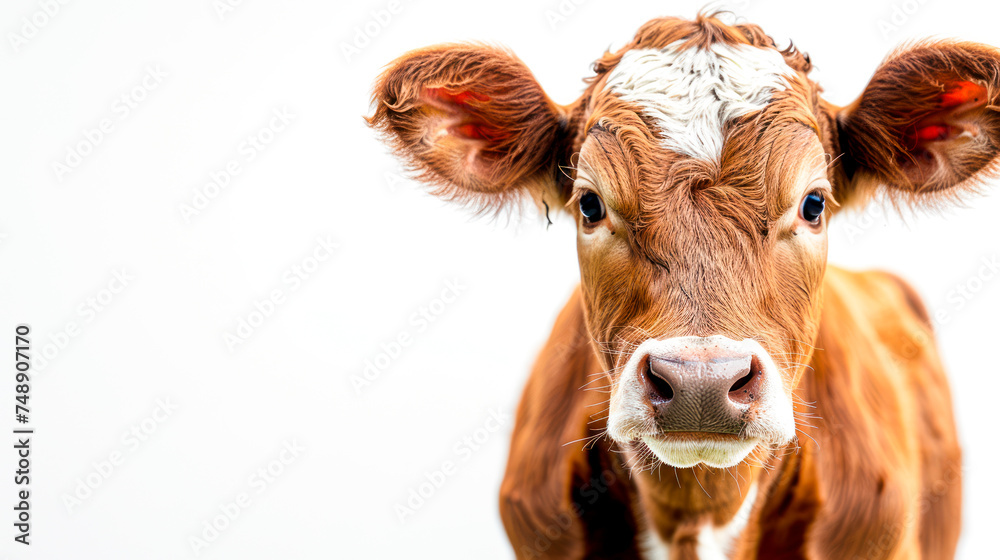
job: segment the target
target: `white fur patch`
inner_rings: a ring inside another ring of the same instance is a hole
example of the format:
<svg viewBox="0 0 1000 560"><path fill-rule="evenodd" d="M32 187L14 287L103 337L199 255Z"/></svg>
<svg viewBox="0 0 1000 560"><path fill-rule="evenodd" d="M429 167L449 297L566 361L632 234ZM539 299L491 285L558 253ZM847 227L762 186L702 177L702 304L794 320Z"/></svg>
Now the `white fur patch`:
<svg viewBox="0 0 1000 560"><path fill-rule="evenodd" d="M748 523L753 506L757 496L757 486L754 482L750 487L744 500L735 516L725 526L715 527L710 524L706 524L699 533L697 551L699 560L728 560L733 551L733 545Z"/></svg>
<svg viewBox="0 0 1000 560"><path fill-rule="evenodd" d="M736 540L747 526L758 492L757 483L752 483L748 489L745 497L739 509L732 519L725 525L717 527L708 522L699 530L696 550L699 560L728 560L733 552ZM670 546L662 539L654 528L648 527L640 534L639 541L640 554L644 560L670 560Z"/></svg>
<svg viewBox="0 0 1000 560"><path fill-rule="evenodd" d="M656 531L652 528L648 528L641 534L639 543L640 553L643 560L669 560L670 556L669 548Z"/></svg>
<svg viewBox="0 0 1000 560"><path fill-rule="evenodd" d="M696 47L680 48L680 40L662 49L636 49L628 51L609 75L606 87L623 100L641 106L645 115L654 119L664 136L664 146L668 149L703 160L716 161L720 160L724 139L724 126L733 119L762 109L770 102L773 91L790 88L786 76L795 75L777 50L746 45L732 46L716 42L706 49Z"/></svg>

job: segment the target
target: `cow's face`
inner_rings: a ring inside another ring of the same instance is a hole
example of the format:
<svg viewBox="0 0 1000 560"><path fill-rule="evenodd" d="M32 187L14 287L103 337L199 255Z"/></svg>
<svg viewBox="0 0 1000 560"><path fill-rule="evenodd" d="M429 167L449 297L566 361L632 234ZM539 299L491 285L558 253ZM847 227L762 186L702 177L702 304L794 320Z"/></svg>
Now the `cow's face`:
<svg viewBox="0 0 1000 560"><path fill-rule="evenodd" d="M695 20L657 19L643 26L629 46L601 58L583 96L569 107L552 104L522 64L504 51L476 45L449 45L413 52L392 65L376 84L374 125L421 178L438 186L438 194L494 210L519 194L530 193L545 208L563 204L576 219L581 282L588 328L611 385L607 433L640 460L657 460L676 466L731 466L794 439L793 391L808 367L819 322L826 253L826 224L835 202L860 201L880 183L901 196L952 191L989 171L998 151L1000 122L995 111L1000 67L996 50L978 45L944 42L921 45L890 58L876 73L864 94L846 110L821 101L818 87L808 79L809 58L791 49L782 52L754 25L727 26L710 16Z"/></svg>
<svg viewBox="0 0 1000 560"><path fill-rule="evenodd" d="M610 437L675 466L730 466L744 459L758 444L783 445L795 436L791 393L808 362L816 332L826 254L826 204L833 196L814 86L774 48L721 42L704 45L681 39L662 46L635 46L598 64L608 69L592 87L569 205L577 219L580 269L590 331L613 378L608 427Z"/></svg>

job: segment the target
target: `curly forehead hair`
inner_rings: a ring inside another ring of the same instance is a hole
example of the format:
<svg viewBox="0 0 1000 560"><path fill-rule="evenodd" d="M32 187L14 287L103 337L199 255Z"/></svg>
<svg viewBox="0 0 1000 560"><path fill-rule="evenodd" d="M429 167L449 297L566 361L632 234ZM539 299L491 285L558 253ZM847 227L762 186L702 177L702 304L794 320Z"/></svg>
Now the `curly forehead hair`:
<svg viewBox="0 0 1000 560"><path fill-rule="evenodd" d="M574 152L581 150L583 142L589 135L599 148L590 151L602 164L592 166L616 211L625 219L639 248L653 261L667 263L672 251L667 240L677 238L667 234L671 224L694 212L712 225L713 235L723 235L755 245L763 244L772 223L792 202L778 186L782 177L795 175L798 166L808 164L797 156L810 136L826 141L831 132L819 118L820 88L806 76L812 66L808 57L791 46L780 52L772 40L755 25L726 26L713 15L701 15L694 21L671 18L655 19L642 27L631 42L615 53L607 52L594 64L596 75L587 79L589 85L581 105L590 113L576 140ZM607 88L608 80L628 52L669 49L674 53L692 49L708 49L718 44L764 49L779 53L786 67L782 78L789 87L769 93L770 102L755 111L721 123L724 140L719 158L693 158L663 147L670 135L642 105L623 99ZM684 223L698 224L697 218Z"/></svg>

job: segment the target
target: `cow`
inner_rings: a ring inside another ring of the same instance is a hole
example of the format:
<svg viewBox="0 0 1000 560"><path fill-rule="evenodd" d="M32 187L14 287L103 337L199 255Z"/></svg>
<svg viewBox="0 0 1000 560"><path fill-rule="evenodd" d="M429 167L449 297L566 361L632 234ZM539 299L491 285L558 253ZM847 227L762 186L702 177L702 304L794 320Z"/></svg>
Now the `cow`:
<svg viewBox="0 0 1000 560"><path fill-rule="evenodd" d="M890 272L851 271L827 265L827 222L839 211L878 198L899 206L942 204L974 191L997 173L1000 145L1000 51L990 46L952 40L929 40L906 45L887 56L855 102L843 107L827 102L810 76L811 59L792 44L782 49L756 25L732 22L722 14L701 13L695 19L665 18L648 21L623 48L600 56L580 98L566 106L551 101L524 64L502 47L476 43L447 44L411 51L389 64L374 85L369 123L415 176L444 198L491 215L531 202L547 215L561 208L576 221L580 283L559 315L527 383L519 406L500 494L500 515L517 558L798 559L952 559L961 526L961 461L948 382L934 342L931 319L914 289Z"/></svg>

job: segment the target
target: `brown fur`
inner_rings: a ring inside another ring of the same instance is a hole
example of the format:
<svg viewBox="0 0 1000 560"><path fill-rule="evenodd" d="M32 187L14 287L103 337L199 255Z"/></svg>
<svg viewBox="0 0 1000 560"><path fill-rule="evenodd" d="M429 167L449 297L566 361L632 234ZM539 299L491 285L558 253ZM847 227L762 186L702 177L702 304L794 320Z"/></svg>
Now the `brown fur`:
<svg viewBox="0 0 1000 560"><path fill-rule="evenodd" d="M726 25L714 16L701 15L693 21L665 17L645 24L625 48L601 57L582 97L569 106L550 102L524 65L505 50L479 45L447 45L411 52L391 64L374 85L372 124L413 171L447 197L495 211L523 194L549 205L562 204L579 220L581 285L563 311L533 371L519 409L500 501L504 523L518 558L636 558L647 528L669 544L674 558L695 559L698 528L732 521L752 480L759 489L748 524L736 544L735 559L787 559L951 558L960 528L960 458L947 385L922 303L905 283L884 273L852 273L826 266L825 221L811 227L793 219L810 173L820 173L817 190L846 203L861 203L880 185L908 200L929 201L928 194L958 196L994 173L1000 148L1000 55L993 47L950 41L921 42L888 57L856 102L842 109L821 99L821 88L808 77L811 60L791 47L780 53L794 74L764 109L727 123L719 161L697 160L663 148L663 133L644 111L604 89L608 74L630 48L660 48L682 40L686 48L705 48L716 42L777 49L757 25ZM600 437L607 424L607 396L633 349L644 340L688 335L754 338L778 361L785 386L793 388L798 441L781 447L760 446L743 462L727 469L678 469L661 464L640 446L622 448ZM597 226L585 225L575 207L586 189L598 192L610 212ZM583 242L598 227L600 242ZM583 175L595 184L580 186Z"/></svg>

